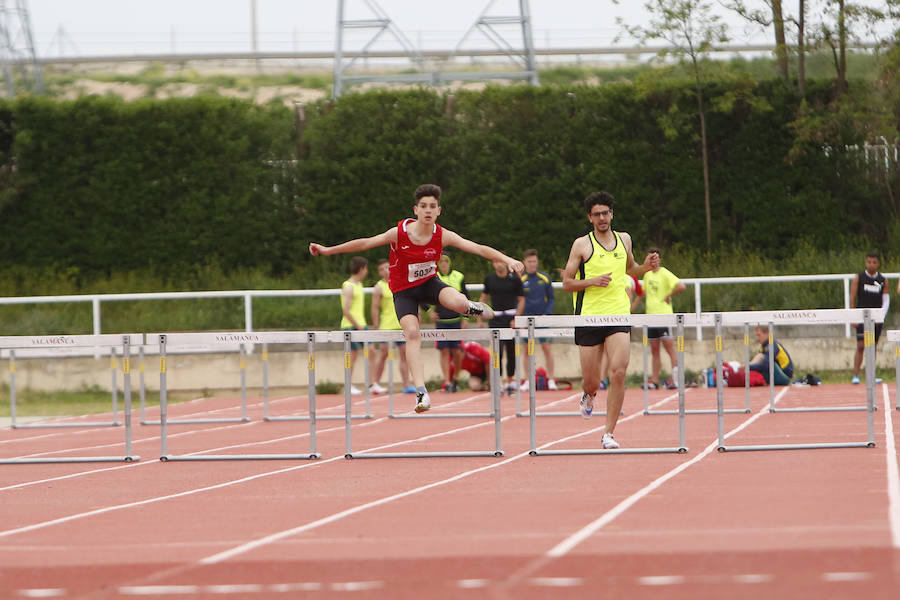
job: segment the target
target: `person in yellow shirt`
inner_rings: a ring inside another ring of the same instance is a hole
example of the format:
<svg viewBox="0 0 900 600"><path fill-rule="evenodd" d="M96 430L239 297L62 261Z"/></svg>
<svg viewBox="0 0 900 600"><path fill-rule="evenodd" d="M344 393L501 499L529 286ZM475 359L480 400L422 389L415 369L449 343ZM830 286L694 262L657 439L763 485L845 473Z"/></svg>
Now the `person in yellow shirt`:
<svg viewBox="0 0 900 600"><path fill-rule="evenodd" d="M368 273L368 260L360 256L353 256L349 262L350 277L341 286L341 295L342 317L340 325L342 330L364 330L367 326L365 315L365 305L364 290L362 282ZM353 370L359 350L363 345L358 342L351 342L351 380ZM362 394L361 390L351 385L350 391L352 395Z"/></svg>
<svg viewBox="0 0 900 600"><path fill-rule="evenodd" d="M380 259L377 268L381 279L374 286L371 309L372 325L376 330L402 330L394 308L393 295L388 284L389 270L389 259ZM388 343L382 343L373 365L372 376L373 383L369 387L373 393L387 393L387 389L379 384L386 364L389 348ZM415 393L415 388L409 384L409 372L406 357L405 340L396 344L399 361L399 367L403 393Z"/></svg>
<svg viewBox="0 0 900 600"><path fill-rule="evenodd" d="M602 191L589 194L584 203L591 231L575 240L563 272L563 290L573 293L574 315L630 315L630 304L626 289L626 280L629 275L637 277L652 269L658 260L658 255L648 253L642 264L635 263L632 251L632 238L628 233L613 231L612 226L614 197L607 192ZM630 356L630 326L575 327L575 342L579 349L583 378L583 392L579 407L583 417L590 418L600 382L601 357L605 352L608 362L609 382L605 430L601 442L603 449L615 449L620 447L613 434L624 400L625 376Z"/></svg>
<svg viewBox="0 0 900 600"><path fill-rule="evenodd" d="M656 267L645 273L643 277L644 296L646 303L646 314L673 314L672 297L677 294L682 293L686 288L679 278L658 262ZM648 327L647 335L650 346L652 359L651 376L648 382L648 389L657 389L661 386L660 381L661 360L660 345L664 348L669 356L672 373L672 378L661 384L667 389L675 389L678 378L678 358L670 327ZM661 255L658 248L650 248L649 253L655 253L661 259Z"/></svg>

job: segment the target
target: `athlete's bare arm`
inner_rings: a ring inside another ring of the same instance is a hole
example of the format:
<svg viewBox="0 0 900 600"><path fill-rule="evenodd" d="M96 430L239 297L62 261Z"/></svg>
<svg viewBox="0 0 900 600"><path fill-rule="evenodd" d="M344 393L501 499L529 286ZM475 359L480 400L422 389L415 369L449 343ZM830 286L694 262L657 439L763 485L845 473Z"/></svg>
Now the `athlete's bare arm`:
<svg viewBox="0 0 900 600"><path fill-rule="evenodd" d="M623 232L619 233L627 252L626 273L637 278L642 277L646 272L655 268L659 261L659 255L656 253L648 253L645 258L643 263L639 265L635 262L632 251L633 243L630 234Z"/></svg>
<svg viewBox="0 0 900 600"><path fill-rule="evenodd" d="M381 286L376 284L372 294L371 317L372 325L373 329L378 329L380 324L381 303L383 298L383 294Z"/></svg>
<svg viewBox="0 0 900 600"><path fill-rule="evenodd" d="M396 243L397 239L396 226L378 235L366 238L359 238L352 240L333 246L326 246L316 243L310 243L309 250L313 256L357 252L366 250L391 243Z"/></svg>
<svg viewBox="0 0 900 600"><path fill-rule="evenodd" d="M452 246L469 253L477 255L490 260L499 260L505 262L510 270L520 276L524 271L524 266L522 262L516 259L512 258L489 246L476 243L462 237L454 232L444 228L443 231L442 244L445 246Z"/></svg>

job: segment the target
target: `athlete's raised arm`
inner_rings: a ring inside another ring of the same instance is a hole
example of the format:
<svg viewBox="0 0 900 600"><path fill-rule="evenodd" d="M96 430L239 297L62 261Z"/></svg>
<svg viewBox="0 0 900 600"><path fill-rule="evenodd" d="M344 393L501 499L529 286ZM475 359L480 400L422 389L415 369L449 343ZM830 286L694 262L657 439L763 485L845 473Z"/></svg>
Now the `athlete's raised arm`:
<svg viewBox="0 0 900 600"><path fill-rule="evenodd" d="M325 246L314 242L309 244L309 251L313 256L357 252L396 242L397 238L396 227L392 228L378 235L366 238L358 238L333 246Z"/></svg>
<svg viewBox="0 0 900 600"><path fill-rule="evenodd" d="M524 271L524 266L522 262L516 259L512 258L489 246L476 243L462 237L454 232L445 228L443 229L442 244L445 246L452 246L469 253L477 255L492 261L497 260L505 262L510 270L520 276Z"/></svg>

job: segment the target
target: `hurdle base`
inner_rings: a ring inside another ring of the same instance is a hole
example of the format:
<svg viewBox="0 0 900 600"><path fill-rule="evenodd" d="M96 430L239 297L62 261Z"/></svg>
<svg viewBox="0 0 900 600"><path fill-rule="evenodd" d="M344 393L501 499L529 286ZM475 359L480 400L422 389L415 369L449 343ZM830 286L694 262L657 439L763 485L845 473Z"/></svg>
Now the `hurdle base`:
<svg viewBox="0 0 900 600"><path fill-rule="evenodd" d="M568 411L563 412L536 412L534 417L568 417L575 416L582 417L581 412ZM516 417L530 417L530 412L520 412L516 413ZM605 416L608 414L604 411L602 412L593 412L591 416ZM620 411L620 416L625 415L624 411Z"/></svg>
<svg viewBox="0 0 900 600"><path fill-rule="evenodd" d="M761 445L731 446L719 446L716 450L720 452L751 451L786 450L820 449L837 448L875 448L875 442L852 442L850 443L821 443L799 444Z"/></svg>
<svg viewBox="0 0 900 600"><path fill-rule="evenodd" d="M53 428L68 428L91 427L116 427L121 426L121 422L99 422L77 423L60 423L40 424L10 425L11 429L30 429Z"/></svg>
<svg viewBox="0 0 900 600"><path fill-rule="evenodd" d="M66 463L83 463L106 462L135 462L139 461L141 457L136 455L118 456L74 457L44 458L0 459L0 464L43 464Z"/></svg>
<svg viewBox="0 0 900 600"><path fill-rule="evenodd" d="M684 411L685 414L718 414L717 409L693 409ZM643 411L643 415L676 415L681 414L676 410L667 410L663 411ZM752 411L748 409L744 408L742 409L726 409L722 411L725 414L750 414Z"/></svg>
<svg viewBox="0 0 900 600"><path fill-rule="evenodd" d="M798 408L776 408L768 410L771 413L792 413L815 412L835 412L858 411L865 411L869 409L864 406L840 406L838 407L820 407ZM873 410L877 410L877 406L873 406Z"/></svg>
<svg viewBox="0 0 900 600"><path fill-rule="evenodd" d="M314 453L310 454L260 454L238 455L164 455L159 458L160 462L209 461L232 461L255 460L313 460L321 458L321 453Z"/></svg>
<svg viewBox="0 0 900 600"><path fill-rule="evenodd" d="M173 420L167 420L166 425L196 424L232 423L245 423L250 422L250 418L211 418L209 419L195 419ZM140 425L161 425L161 421L140 421Z"/></svg>
<svg viewBox="0 0 900 600"><path fill-rule="evenodd" d="M465 457L500 457L504 456L504 451L461 451L457 452L407 452L385 453L369 453L365 452L355 453L347 453L343 456L347 459L403 458Z"/></svg>
<svg viewBox="0 0 900 600"><path fill-rule="evenodd" d="M557 450L542 450L536 449L529 452L530 456L574 455L595 455L618 454L641 454L672 453L683 454L688 452L690 448L684 447L662 447L658 448L630 448L608 449L579 449Z"/></svg>
<svg viewBox="0 0 900 600"><path fill-rule="evenodd" d="M390 414L388 418L401 419L414 419L437 418L493 418L496 416L492 413L431 413L425 414L417 413L415 414Z"/></svg>

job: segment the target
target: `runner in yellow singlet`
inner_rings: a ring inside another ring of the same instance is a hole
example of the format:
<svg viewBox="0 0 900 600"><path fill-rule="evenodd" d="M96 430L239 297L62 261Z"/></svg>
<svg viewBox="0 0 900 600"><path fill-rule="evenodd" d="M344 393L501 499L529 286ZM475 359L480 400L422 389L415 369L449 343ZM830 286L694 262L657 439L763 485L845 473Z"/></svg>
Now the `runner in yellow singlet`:
<svg viewBox="0 0 900 600"><path fill-rule="evenodd" d="M584 206L593 231L574 240L563 274L563 290L573 293L574 311L577 315L611 315L630 314L630 302L625 288L628 275L639 277L656 265L659 255L648 253L642 265L635 264L632 252L632 240L629 234L611 230L614 197L602 190L591 194L585 199ZM613 434L624 399L625 376L630 356L630 327L576 327L575 341L579 348L583 377L583 394L579 405L583 416L590 419L593 408L594 398L599 389L601 357L606 354L609 378L605 432L601 441L603 449L614 449L620 447Z"/></svg>

